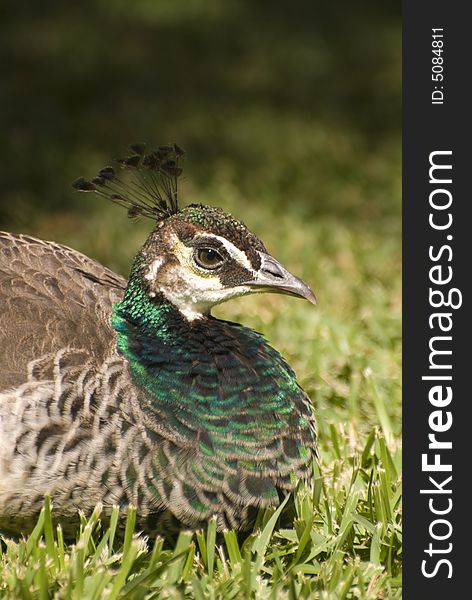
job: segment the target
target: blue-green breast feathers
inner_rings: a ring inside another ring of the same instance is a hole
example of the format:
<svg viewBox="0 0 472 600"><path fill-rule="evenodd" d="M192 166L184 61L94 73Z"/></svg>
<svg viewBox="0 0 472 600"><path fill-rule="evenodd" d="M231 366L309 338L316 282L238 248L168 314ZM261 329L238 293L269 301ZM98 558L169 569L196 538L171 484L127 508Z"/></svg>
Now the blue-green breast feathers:
<svg viewBox="0 0 472 600"><path fill-rule="evenodd" d="M216 511L226 511L229 524L232 515L248 505L264 506L277 504L281 491L292 489L301 477L308 477L314 452L314 424L307 396L297 383L294 373L279 353L270 346L261 335L245 327L209 317L190 323L168 304L155 305L136 285L134 291L131 286L123 302L115 306L113 324L118 334L118 348L128 360L132 379L146 394L143 408L159 426L158 431L172 446L176 456L172 457L173 477L178 484L172 489L163 490L166 497L163 503L182 504L179 516L188 522L203 520ZM155 457L156 480L166 479L170 467L168 455L159 451Z"/></svg>

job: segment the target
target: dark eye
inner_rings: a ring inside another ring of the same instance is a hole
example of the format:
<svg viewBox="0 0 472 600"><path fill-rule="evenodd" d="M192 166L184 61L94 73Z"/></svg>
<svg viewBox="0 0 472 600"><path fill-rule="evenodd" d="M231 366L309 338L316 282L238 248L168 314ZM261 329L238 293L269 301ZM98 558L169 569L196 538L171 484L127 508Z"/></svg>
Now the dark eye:
<svg viewBox="0 0 472 600"><path fill-rule="evenodd" d="M224 260L220 253L215 250L211 248L201 248L196 251L194 256L196 264L205 269L215 269L219 267L224 261Z"/></svg>

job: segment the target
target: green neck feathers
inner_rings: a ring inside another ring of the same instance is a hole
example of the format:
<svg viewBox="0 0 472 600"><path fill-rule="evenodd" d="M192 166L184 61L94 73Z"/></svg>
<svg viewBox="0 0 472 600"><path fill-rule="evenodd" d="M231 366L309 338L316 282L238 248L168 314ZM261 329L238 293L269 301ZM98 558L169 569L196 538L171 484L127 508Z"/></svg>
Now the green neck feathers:
<svg viewBox="0 0 472 600"><path fill-rule="evenodd" d="M305 394L297 384L294 373L277 351L270 347L261 335L242 326L208 317L188 323L176 308L161 298L156 302L145 294L137 281L131 281L122 302L114 306L113 325L117 333L118 350L128 359L131 376L136 387L144 392L138 399L149 418L150 427L179 445L188 449L205 464L204 478L215 479L222 470L237 471L242 469L249 473L283 472L292 485L298 469L310 459L314 437L311 413ZM273 479L261 480L267 490L262 492L275 501L277 494Z"/></svg>
<svg viewBox="0 0 472 600"><path fill-rule="evenodd" d="M117 341L119 352L128 359L132 376L136 384L150 393L152 406L178 406L180 413L188 411L196 424L217 430L244 429L249 437L264 430L265 426L272 431L285 427L291 419L292 399L298 395L299 388L293 372L278 352L269 346L262 336L240 325L208 317L188 323L177 309L163 299L149 298L137 281L131 279L123 301L115 306L112 323L117 333ZM257 418L258 428L253 427Z"/></svg>

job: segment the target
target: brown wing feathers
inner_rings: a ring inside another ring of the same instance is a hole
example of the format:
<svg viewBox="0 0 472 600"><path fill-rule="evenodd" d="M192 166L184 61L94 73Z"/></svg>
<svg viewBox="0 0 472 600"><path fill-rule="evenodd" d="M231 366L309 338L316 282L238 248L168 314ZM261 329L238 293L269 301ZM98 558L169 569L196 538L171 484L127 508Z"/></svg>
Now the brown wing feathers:
<svg viewBox="0 0 472 600"><path fill-rule="evenodd" d="M76 348L84 349L98 358L104 355L114 337L109 320L113 302L119 301L127 281L101 265L78 252L56 243L46 242L27 236L0 232L0 374L1 390L24 383L28 363L44 355L72 345Z"/></svg>

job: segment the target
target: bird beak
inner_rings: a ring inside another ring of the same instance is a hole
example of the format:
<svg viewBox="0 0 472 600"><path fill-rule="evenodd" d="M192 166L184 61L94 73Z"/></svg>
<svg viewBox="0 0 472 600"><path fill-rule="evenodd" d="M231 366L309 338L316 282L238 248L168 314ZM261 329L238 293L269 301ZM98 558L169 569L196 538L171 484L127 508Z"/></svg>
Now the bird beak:
<svg viewBox="0 0 472 600"><path fill-rule="evenodd" d="M260 251L261 265L253 280L244 283L255 288L254 291L261 291L287 294L307 299L307 300L316 305L316 298L311 288L302 280L293 275L271 256Z"/></svg>

